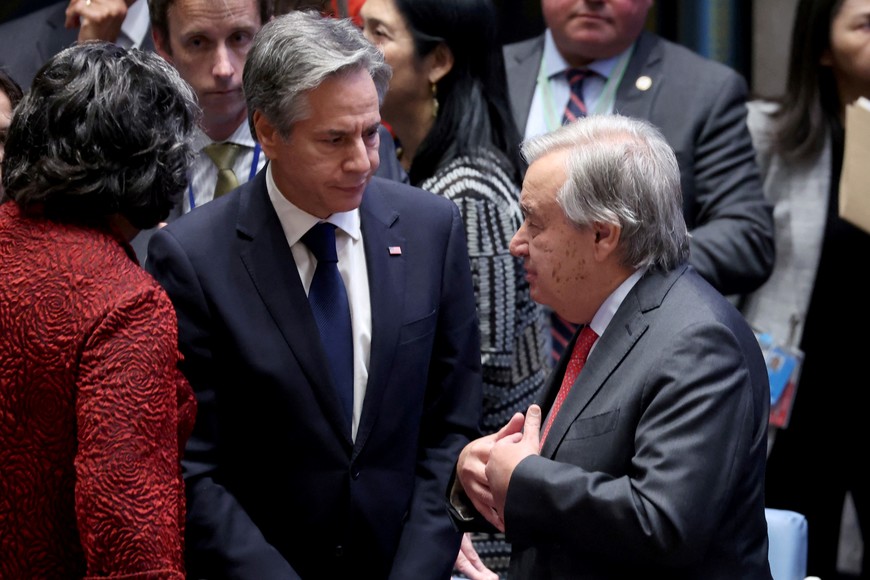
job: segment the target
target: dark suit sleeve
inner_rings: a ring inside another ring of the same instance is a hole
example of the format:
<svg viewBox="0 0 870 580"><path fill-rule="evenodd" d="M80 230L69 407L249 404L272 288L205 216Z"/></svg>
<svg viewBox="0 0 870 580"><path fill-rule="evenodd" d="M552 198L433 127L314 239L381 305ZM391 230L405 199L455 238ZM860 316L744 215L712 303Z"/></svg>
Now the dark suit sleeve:
<svg viewBox="0 0 870 580"><path fill-rule="evenodd" d="M197 419L182 462L187 492L187 510L186 545L188 572L192 577L225 578L290 579L299 577L276 549L267 542L255 524L233 496L220 483L219 450L215 385L218 379L214 375L209 308L196 274L186 254L171 232L162 228L151 239L146 267L165 289L173 302L178 318L180 350L185 357L181 367L194 389L198 403Z"/></svg>
<svg viewBox="0 0 870 580"><path fill-rule="evenodd" d="M479 424L482 402L481 392L479 334L472 281L463 223L455 204L452 208L451 231L445 247L436 335L429 369L425 414L421 426L419 456L412 503L402 534L390 576L394 580L447 577L458 553L461 537L451 525L444 503L444 495L455 461L466 443L479 435Z"/></svg>
<svg viewBox="0 0 870 580"><path fill-rule="evenodd" d="M770 276L775 258L772 211L764 197L753 146L746 122L746 87L742 77L730 71L714 86L706 88L713 102L694 139L694 182L691 190L684 191L689 205L687 217L692 236L690 262L707 280L723 294L745 293L758 287ZM697 96L685 95L685 99L702 98Z"/></svg>

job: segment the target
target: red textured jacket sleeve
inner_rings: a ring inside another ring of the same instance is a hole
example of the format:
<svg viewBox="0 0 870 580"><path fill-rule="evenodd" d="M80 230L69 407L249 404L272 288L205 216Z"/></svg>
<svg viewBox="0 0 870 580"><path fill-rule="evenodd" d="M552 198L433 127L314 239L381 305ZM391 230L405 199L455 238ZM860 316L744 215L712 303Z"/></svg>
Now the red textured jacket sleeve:
<svg viewBox="0 0 870 580"><path fill-rule="evenodd" d="M184 490L180 470L180 455L191 429L195 412L195 401L190 387L178 369L177 324L172 304L161 290L153 290L128 294L112 308L93 330L83 348L77 388L78 449L75 461L76 482L75 493L76 518L87 565L87 577L161 578L184 579L183 536L185 512Z"/></svg>

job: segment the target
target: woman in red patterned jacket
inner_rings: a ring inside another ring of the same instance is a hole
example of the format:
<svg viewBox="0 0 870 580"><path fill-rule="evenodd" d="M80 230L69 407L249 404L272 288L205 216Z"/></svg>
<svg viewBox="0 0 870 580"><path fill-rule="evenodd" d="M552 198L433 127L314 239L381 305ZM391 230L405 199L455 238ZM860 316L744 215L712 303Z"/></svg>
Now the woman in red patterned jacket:
<svg viewBox="0 0 870 580"><path fill-rule="evenodd" d="M177 328L172 304L157 283L139 266L128 242L140 229L152 227L165 218L187 182L187 166L191 158L189 140L197 121L194 96L175 71L156 55L94 42L67 49L48 61L15 111L9 129L2 175L6 196L0 206L0 578L79 578L84 577L183 578L183 527L185 506L179 459L194 420L195 404L191 390L178 369Z"/></svg>

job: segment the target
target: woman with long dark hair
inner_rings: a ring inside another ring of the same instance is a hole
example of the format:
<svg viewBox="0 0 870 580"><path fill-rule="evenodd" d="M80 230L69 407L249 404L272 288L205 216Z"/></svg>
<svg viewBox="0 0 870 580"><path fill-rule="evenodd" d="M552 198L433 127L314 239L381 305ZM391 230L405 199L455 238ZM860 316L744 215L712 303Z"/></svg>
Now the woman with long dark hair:
<svg viewBox="0 0 870 580"><path fill-rule="evenodd" d="M870 533L870 483L863 462L869 441L865 420L870 398L863 383L866 343L850 338L852 329L870 324L866 287L853 276L870 253L870 235L841 218L838 213L839 187L844 146L844 119L846 106L861 96L870 97L870 0L800 0L795 17L785 93L781 99L750 102L748 122L758 154L766 195L774 204L777 257L771 278L745 301L744 313L756 329L771 334L778 342L804 350L804 363L788 427L777 432L769 457L765 488L767 507L791 509L807 515L809 535L807 573L824 578L836 578L841 519L846 493L851 492L865 539ZM870 577L870 563L865 556L863 578Z"/></svg>

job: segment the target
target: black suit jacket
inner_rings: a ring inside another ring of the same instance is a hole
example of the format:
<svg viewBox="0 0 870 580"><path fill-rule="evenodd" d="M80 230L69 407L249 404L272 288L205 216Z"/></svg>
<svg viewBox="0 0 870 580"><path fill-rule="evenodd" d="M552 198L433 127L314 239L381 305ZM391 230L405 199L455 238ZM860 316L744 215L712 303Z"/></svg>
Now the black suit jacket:
<svg viewBox="0 0 870 580"><path fill-rule="evenodd" d="M766 280L772 270L774 258L774 229L771 207L764 197L751 138L746 125L746 84L742 77L726 66L698 55L681 46L644 31L637 42L616 96L613 112L647 120L658 127L675 151L680 166L685 220L692 233L690 262L703 276L724 294L736 294L754 290ZM512 109L517 126L523 131L529 114L544 47L542 36L504 47L505 64ZM648 76L649 88L636 80Z"/></svg>
<svg viewBox="0 0 870 580"><path fill-rule="evenodd" d="M214 578L448 578L460 544L443 505L443 493L460 450L477 432L482 402L478 326L463 224L455 204L417 188L374 177L359 208L371 294L372 337L367 389L356 440L352 442L330 379L317 328L289 246L266 190L264 172L234 191L187 214L154 234L149 247L148 268L166 289L177 309L184 370L199 400L197 423L183 462L188 492L187 546L191 576Z"/></svg>
<svg viewBox="0 0 870 580"><path fill-rule="evenodd" d="M43 64L60 51L76 42L78 35L78 29L65 29L65 11L69 3L63 0L49 6L0 25L0 64L22 87L25 91L29 89L34 77ZM150 29L142 42L142 50L154 50Z"/></svg>

